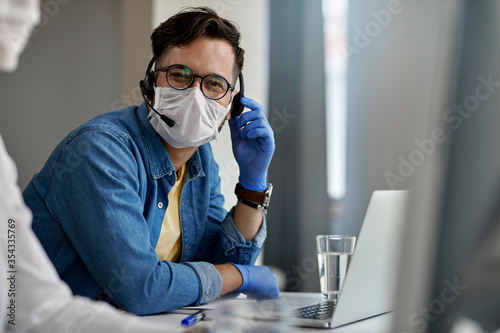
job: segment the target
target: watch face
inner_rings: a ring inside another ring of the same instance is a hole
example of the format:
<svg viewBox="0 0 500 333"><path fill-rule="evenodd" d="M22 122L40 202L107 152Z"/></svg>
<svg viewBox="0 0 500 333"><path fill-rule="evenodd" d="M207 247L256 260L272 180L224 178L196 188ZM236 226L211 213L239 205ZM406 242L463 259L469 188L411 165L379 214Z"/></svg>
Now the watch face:
<svg viewBox="0 0 500 333"><path fill-rule="evenodd" d="M269 182L268 187L265 193L266 195L265 203L263 204L267 207L269 205L273 189L273 185L270 183Z"/></svg>

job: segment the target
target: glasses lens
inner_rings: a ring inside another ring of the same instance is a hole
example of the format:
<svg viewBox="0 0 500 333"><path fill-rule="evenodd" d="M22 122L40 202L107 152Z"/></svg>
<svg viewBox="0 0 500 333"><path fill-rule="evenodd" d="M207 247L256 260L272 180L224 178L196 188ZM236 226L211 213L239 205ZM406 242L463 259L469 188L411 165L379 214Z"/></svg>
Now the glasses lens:
<svg viewBox="0 0 500 333"><path fill-rule="evenodd" d="M219 99L223 97L226 93L228 89L228 82L223 78L219 76L213 75L209 75L203 79L202 86L202 90L205 95L206 96L211 99Z"/></svg>
<svg viewBox="0 0 500 333"><path fill-rule="evenodd" d="M172 66L168 71L167 76L167 80L170 85L174 88L179 89L185 89L190 86L194 78L193 72L188 68L184 66Z"/></svg>

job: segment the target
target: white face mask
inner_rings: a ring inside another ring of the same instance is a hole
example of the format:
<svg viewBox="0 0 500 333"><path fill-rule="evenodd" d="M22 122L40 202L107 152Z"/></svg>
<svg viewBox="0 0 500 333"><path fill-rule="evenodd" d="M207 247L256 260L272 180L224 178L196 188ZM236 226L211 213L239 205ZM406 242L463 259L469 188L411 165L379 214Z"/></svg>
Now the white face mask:
<svg viewBox="0 0 500 333"><path fill-rule="evenodd" d="M170 118L176 122L173 127L168 126L154 111L150 110L149 116L151 124L157 133L171 146L175 148L197 147L217 139L219 132L218 128L228 113L231 107L231 103L226 108L215 101L209 99L204 96L200 89L195 87L184 90L178 90L168 87L155 87L155 99L154 108L160 113Z"/></svg>
<svg viewBox="0 0 500 333"><path fill-rule="evenodd" d="M18 59L30 37L32 29L39 22L40 14L39 2L36 0L0 0L0 70L7 71L12 71L16 69L18 65Z"/></svg>

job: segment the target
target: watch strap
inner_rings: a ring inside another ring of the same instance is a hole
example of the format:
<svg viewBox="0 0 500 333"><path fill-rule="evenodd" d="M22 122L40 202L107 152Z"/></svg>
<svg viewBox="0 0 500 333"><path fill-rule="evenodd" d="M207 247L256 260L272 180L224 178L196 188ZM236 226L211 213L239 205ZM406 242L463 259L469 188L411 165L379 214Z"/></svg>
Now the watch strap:
<svg viewBox="0 0 500 333"><path fill-rule="evenodd" d="M270 199L272 194L273 186L270 182L265 191L261 192L251 191L246 189L238 182L235 188L235 194L237 195L238 201L248 206L262 211L267 214L267 209L269 205Z"/></svg>
<svg viewBox="0 0 500 333"><path fill-rule="evenodd" d="M253 202L248 201L240 197L238 197L238 201L252 208L264 211L265 213L267 210L267 206L262 205L253 203Z"/></svg>
<svg viewBox="0 0 500 333"><path fill-rule="evenodd" d="M240 183L237 183L235 189L235 193L238 198L241 198L246 200L250 202L262 205L266 202L266 198L267 196L266 191L259 192L257 191L253 191L245 189Z"/></svg>

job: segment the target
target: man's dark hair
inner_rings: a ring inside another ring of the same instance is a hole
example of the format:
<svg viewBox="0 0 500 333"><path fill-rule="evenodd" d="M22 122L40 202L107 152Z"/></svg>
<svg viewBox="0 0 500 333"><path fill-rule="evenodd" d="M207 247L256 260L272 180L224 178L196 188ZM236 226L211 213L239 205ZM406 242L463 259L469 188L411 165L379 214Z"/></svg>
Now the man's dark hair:
<svg viewBox="0 0 500 333"><path fill-rule="evenodd" d="M196 7L194 8L185 8L158 26L153 32L151 36L152 48L154 56L157 61L160 59L164 52L174 47L186 46L201 37L225 40L233 47L235 58L234 81L243 68L244 56L244 50L239 47L240 39L240 34L235 24L227 20L220 17L213 9L206 7Z"/></svg>

